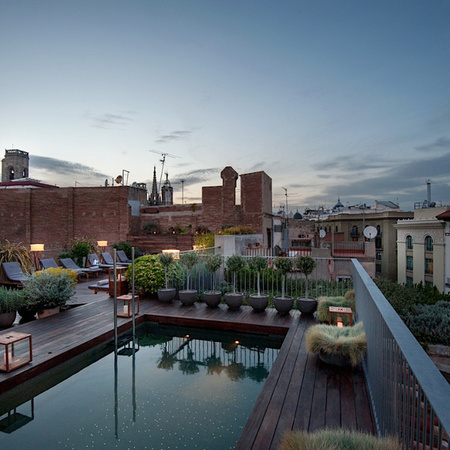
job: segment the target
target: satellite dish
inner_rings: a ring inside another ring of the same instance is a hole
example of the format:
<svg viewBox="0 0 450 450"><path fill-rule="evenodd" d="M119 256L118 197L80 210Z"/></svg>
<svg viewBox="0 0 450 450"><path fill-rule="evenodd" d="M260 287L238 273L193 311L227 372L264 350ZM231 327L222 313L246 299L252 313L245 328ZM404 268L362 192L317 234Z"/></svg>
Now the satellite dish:
<svg viewBox="0 0 450 450"><path fill-rule="evenodd" d="M320 238L324 238L326 235L327 234L325 230L320 230L319 234Z"/></svg>
<svg viewBox="0 0 450 450"><path fill-rule="evenodd" d="M115 179L115 181L117 184L121 184L123 178L122 175L118 175Z"/></svg>
<svg viewBox="0 0 450 450"><path fill-rule="evenodd" d="M369 239L375 238L377 234L377 230L375 227L371 226L367 226L364 230L364 236Z"/></svg>

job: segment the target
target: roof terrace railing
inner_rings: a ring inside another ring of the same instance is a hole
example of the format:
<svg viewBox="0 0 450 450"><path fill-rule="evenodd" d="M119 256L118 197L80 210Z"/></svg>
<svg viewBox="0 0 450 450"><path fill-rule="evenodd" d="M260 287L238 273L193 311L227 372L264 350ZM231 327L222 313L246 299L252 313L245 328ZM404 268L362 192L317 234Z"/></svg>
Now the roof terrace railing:
<svg viewBox="0 0 450 450"><path fill-rule="evenodd" d="M448 438L450 430L450 386L358 261L354 258L353 265L354 269L353 278L356 295L356 307L358 319L364 322L368 346L364 364L379 435L395 435L400 439L403 448L413 448L448 449Z"/></svg>

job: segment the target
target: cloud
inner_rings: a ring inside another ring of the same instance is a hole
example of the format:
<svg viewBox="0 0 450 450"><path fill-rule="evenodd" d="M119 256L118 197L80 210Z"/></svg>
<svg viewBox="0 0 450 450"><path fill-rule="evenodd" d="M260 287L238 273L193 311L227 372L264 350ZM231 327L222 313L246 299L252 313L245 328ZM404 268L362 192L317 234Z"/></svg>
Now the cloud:
<svg viewBox="0 0 450 450"><path fill-rule="evenodd" d="M129 116L133 114L132 112L127 112L126 115L122 115L107 113L102 114L98 115L87 112L83 115L91 122L91 126L95 128L108 129L122 129L128 125L133 119Z"/></svg>
<svg viewBox="0 0 450 450"><path fill-rule="evenodd" d="M168 134L159 136L159 138L154 142L157 143L165 143L173 141L175 141L187 138L191 133L192 135L192 131L184 130L176 130L174 131L173 131Z"/></svg>
<svg viewBox="0 0 450 450"><path fill-rule="evenodd" d="M176 175L176 180L185 180L185 183L190 185L204 182L211 179L212 175L216 175L216 174L220 173L221 169L217 168L208 168L206 169L200 169L192 171L179 174Z"/></svg>
<svg viewBox="0 0 450 450"><path fill-rule="evenodd" d="M44 178L44 182L67 186L68 185L73 185L75 181L92 185L104 182L109 176L91 167L82 164L54 158L34 155L30 155L30 174L32 178L35 170Z"/></svg>
<svg viewBox="0 0 450 450"><path fill-rule="evenodd" d="M434 142L432 143L419 146L415 147L416 150L423 152L435 151L450 150L450 139L446 137L441 137Z"/></svg>

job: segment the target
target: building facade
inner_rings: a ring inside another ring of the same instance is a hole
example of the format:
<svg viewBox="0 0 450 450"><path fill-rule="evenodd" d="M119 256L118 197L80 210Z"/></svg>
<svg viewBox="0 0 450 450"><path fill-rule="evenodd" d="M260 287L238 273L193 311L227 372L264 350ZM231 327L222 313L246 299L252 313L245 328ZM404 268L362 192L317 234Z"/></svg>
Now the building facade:
<svg viewBox="0 0 450 450"><path fill-rule="evenodd" d="M397 231L398 261L398 282L408 285L421 283L425 285L434 286L442 292L449 292L448 285L450 276L449 269L450 257L448 249L450 232L448 221L448 213L450 206L430 207L415 210L413 219L406 220L399 220L395 227Z"/></svg>

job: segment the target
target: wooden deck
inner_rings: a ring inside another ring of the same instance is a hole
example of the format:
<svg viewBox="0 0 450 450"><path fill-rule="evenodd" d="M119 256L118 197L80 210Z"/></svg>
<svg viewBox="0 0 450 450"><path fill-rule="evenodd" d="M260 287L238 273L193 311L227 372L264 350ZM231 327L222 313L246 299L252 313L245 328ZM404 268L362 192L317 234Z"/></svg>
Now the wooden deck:
<svg viewBox="0 0 450 450"><path fill-rule="evenodd" d="M167 305L153 300L145 300L141 302L137 324L145 320L226 330L232 330L286 335L282 347L244 429L236 449L262 449L277 448L282 434L289 429L314 430L326 427L338 427L361 430L374 433L374 425L364 378L361 367L354 371L332 368L320 362L316 356L308 355L304 345L304 333L314 320L301 317L297 310L284 318L272 310L257 314L249 307L242 307L240 311L230 311L224 304L213 310L198 302L192 307L184 307L177 301ZM95 295L87 289L87 283L81 283L78 288L76 298L71 303L81 305L54 316L20 325L0 332L2 334L12 330L32 334L33 344L33 362L10 373L0 373L0 394L12 388L108 339L113 338L113 301L103 293ZM119 333L131 328L131 319L118 318Z"/></svg>

